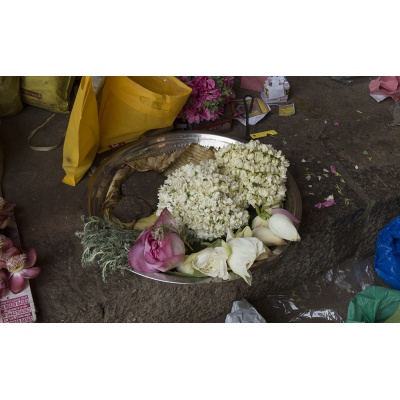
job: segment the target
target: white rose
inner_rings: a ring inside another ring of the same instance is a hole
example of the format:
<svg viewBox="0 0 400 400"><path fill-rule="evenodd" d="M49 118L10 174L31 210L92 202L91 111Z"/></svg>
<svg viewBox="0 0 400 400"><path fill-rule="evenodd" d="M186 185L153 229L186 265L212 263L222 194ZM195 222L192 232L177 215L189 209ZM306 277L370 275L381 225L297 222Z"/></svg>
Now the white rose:
<svg viewBox="0 0 400 400"><path fill-rule="evenodd" d="M226 242L224 247L215 247L217 248L208 247L204 249L199 252L191 254L183 263L182 266L177 268L179 272L179 270L186 273L192 269L196 270L207 276L223 278L221 279L225 280L229 280L229 275L227 267L228 254L226 250Z"/></svg>
<svg viewBox="0 0 400 400"><path fill-rule="evenodd" d="M243 278L250 286L251 283L251 276L248 270L259 256L266 252L266 250L261 240L255 237L245 237L235 238L231 230L229 230L227 234L227 243L230 247L231 253L228 258L227 262L232 271Z"/></svg>

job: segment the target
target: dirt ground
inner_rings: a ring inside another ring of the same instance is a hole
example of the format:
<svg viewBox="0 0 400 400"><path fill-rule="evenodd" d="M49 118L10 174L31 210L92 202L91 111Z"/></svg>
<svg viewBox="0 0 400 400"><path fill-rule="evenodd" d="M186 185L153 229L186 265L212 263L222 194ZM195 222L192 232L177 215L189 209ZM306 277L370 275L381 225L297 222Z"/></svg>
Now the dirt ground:
<svg viewBox="0 0 400 400"><path fill-rule="evenodd" d="M1 119L0 135L4 156L4 168L2 184L3 197L17 204L15 214L22 242L25 248L36 248L41 275L30 282L39 322L223 322L234 300L245 298L258 307L267 320L279 321L268 307L267 296L289 293L310 278L317 282L317 277L351 259L365 260L373 257L377 234L385 225L397 216L400 208L400 138L398 125L391 126L394 101L389 98L378 104L369 94L368 84L373 77L354 77L349 80L338 80L325 76L289 77L290 89L289 101L295 104L296 114L286 117L270 114L250 128L250 133L274 129L279 135L266 137L261 141L282 150L291 163L289 169L301 193L303 214L299 232L303 240L291 246L278 262L254 274L255 284L250 288L242 281L201 285L176 285L153 281L133 274L111 275L104 283L99 267L81 267L82 246L75 233L83 228L81 217L85 211L89 173L74 188L61 182L65 174L62 168L62 145L50 152L33 151L28 145L28 135L51 115L50 111L27 105L16 116ZM32 140L33 145L48 146L58 143L65 133L70 114L57 114ZM327 301L326 308L339 308L343 317L343 305L349 300L332 295ZM240 122L234 121L233 130L226 135L243 139L246 129ZM314 206L332 193L335 197L335 206L319 210ZM331 165L335 165L341 176L324 175ZM319 309L318 304L311 305L313 297L307 299L307 308ZM249 93L237 87L237 97ZM104 156L97 156L95 164L99 163Z"/></svg>

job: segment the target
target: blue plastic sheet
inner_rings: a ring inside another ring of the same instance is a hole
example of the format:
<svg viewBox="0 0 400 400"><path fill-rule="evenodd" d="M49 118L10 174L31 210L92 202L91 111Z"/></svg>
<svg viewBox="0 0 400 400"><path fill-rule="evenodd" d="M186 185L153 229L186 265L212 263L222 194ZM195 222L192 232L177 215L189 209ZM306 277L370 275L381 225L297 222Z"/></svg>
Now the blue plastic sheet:
<svg viewBox="0 0 400 400"><path fill-rule="evenodd" d="M374 267L379 277L387 284L395 289L400 290L400 217L397 217L379 232L376 244L376 251L374 261Z"/></svg>

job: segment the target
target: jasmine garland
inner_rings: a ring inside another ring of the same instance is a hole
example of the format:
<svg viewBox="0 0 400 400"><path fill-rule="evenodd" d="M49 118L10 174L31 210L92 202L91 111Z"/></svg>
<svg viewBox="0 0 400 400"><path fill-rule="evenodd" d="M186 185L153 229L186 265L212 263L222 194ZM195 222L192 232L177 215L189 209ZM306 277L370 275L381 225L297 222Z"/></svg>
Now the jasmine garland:
<svg viewBox="0 0 400 400"><path fill-rule="evenodd" d="M190 163L183 166L170 175L159 190L158 196L159 200L157 214L160 215L164 208L168 208L176 222L180 235L191 241L202 240L210 240L225 235L228 229L237 229L247 224L250 215L246 209L247 205L245 198L239 189L239 181L235 176L222 174L216 160L206 160L197 165Z"/></svg>
<svg viewBox="0 0 400 400"><path fill-rule="evenodd" d="M164 208L168 208L175 220L181 235L193 241L206 239L211 240L225 235L228 229L238 229L246 225L249 219L248 206L263 206L284 200L286 193L286 182L288 162L281 151L277 151L270 145L261 144L258 140L242 144L238 143L229 145L220 149L216 153L216 160L203 161L199 165L187 164L174 172L168 178L160 189L158 195L159 199L157 215L161 213Z"/></svg>
<svg viewBox="0 0 400 400"><path fill-rule="evenodd" d="M222 173L239 178L240 186L240 190L245 196L246 202L254 207L259 206L267 206L276 202L281 202L285 199L286 189L287 169L290 163L281 152L274 149L271 145L263 144L258 141L251 141L245 144L238 143L229 145L220 149L216 153L216 159L221 169Z"/></svg>

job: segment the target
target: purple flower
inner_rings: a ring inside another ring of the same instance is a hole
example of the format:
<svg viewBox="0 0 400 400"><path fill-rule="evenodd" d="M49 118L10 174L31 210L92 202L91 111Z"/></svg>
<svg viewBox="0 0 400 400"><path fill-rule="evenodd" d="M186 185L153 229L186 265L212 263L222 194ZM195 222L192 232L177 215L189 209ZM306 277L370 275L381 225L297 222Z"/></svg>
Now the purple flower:
<svg viewBox="0 0 400 400"><path fill-rule="evenodd" d="M206 99L210 101L217 100L221 97L221 94L218 88L214 88L216 89L211 89L207 92Z"/></svg>
<svg viewBox="0 0 400 400"><path fill-rule="evenodd" d="M7 259L18 254L20 254L20 250L14 246L14 244L12 240L8 238L3 235L0 235L0 268L4 268Z"/></svg>
<svg viewBox="0 0 400 400"><path fill-rule="evenodd" d="M38 276L40 272L40 268L35 266L37 255L36 250L32 248L27 254L23 253L14 255L6 259L4 267L10 274L9 281L9 287L12 293L16 294L20 292L24 289L25 283L25 279L30 279L34 278Z"/></svg>
<svg viewBox="0 0 400 400"><path fill-rule="evenodd" d="M218 110L214 113L211 114L210 119L212 121L214 121L221 117L223 113L223 109L220 109Z"/></svg>
<svg viewBox="0 0 400 400"><path fill-rule="evenodd" d="M223 113L224 107L235 95L232 88L233 84L233 77L213 77L200 76L196 77L177 77L180 79L188 86L192 89L191 95L179 114L178 117L191 123L199 123L204 120L208 121L218 119Z"/></svg>
<svg viewBox="0 0 400 400"><path fill-rule="evenodd" d="M205 108L200 111L200 117L201 119L209 121L211 118L211 114L209 109Z"/></svg>
<svg viewBox="0 0 400 400"><path fill-rule="evenodd" d="M145 272L156 272L158 271L165 272L175 267L183 261L185 257L185 247L183 242L177 233L171 231L176 228L176 223L171 213L165 208L152 226L142 232L129 251L128 256L130 266L135 270Z"/></svg>
<svg viewBox="0 0 400 400"><path fill-rule="evenodd" d="M200 121L200 115L196 114L195 112L191 110L187 110L185 114L186 119L187 119L190 124L195 123L199 123Z"/></svg>

